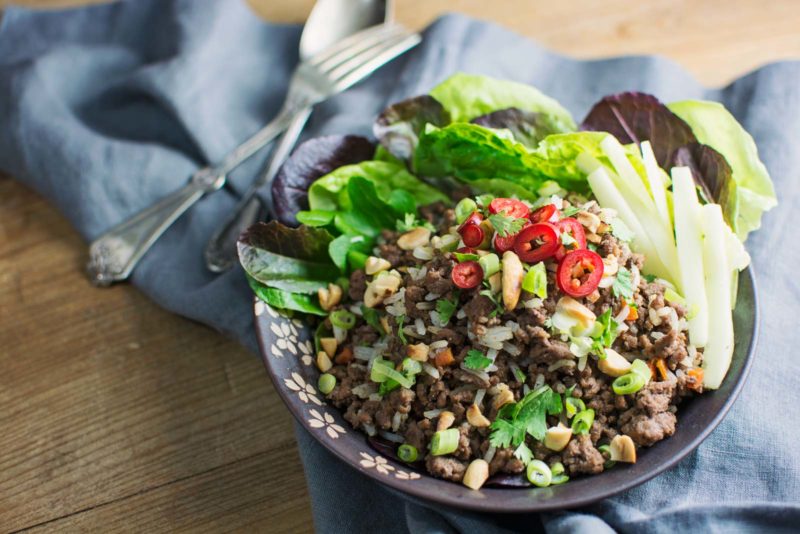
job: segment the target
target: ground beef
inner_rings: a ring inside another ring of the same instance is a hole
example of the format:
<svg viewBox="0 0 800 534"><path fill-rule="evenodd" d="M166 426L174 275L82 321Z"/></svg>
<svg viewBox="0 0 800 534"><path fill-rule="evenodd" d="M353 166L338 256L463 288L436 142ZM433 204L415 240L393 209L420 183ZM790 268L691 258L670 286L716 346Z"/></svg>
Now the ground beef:
<svg viewBox="0 0 800 534"><path fill-rule="evenodd" d="M517 459L513 454L513 449L509 448L497 449L494 456L489 464L489 472L491 476L499 472L514 474L520 473L524 471L525 467L524 463Z"/></svg>
<svg viewBox="0 0 800 534"><path fill-rule="evenodd" d="M463 307L463 309L469 321L474 324L483 323L487 322L489 315L494 311L495 307L494 303L487 297L483 295L477 294Z"/></svg>
<svg viewBox="0 0 800 534"><path fill-rule="evenodd" d="M636 407L645 412L651 415L661 412L667 411L671 403L675 393L675 383L667 381L657 382L651 381L647 386L636 393Z"/></svg>
<svg viewBox="0 0 800 534"><path fill-rule="evenodd" d="M357 269L351 274L349 282L349 289L348 291L350 299L354 301L361 301L363 300L367 285L367 276L363 269Z"/></svg>
<svg viewBox="0 0 800 534"><path fill-rule="evenodd" d="M405 442L415 447L419 451L425 450L426 444L426 439L424 431L419 427L416 421L411 421L406 427L404 436L405 438Z"/></svg>
<svg viewBox="0 0 800 534"><path fill-rule="evenodd" d="M539 343L532 346L529 354L533 361L537 363L545 363L550 364L563 359L573 360L574 356L569 349L569 345L561 340L553 340L545 338Z"/></svg>
<svg viewBox="0 0 800 534"><path fill-rule="evenodd" d="M429 292L441 295L445 295L455 288L450 276L450 265L446 265L435 269L431 268L426 274L424 281L424 285Z"/></svg>
<svg viewBox="0 0 800 534"><path fill-rule="evenodd" d="M467 467L467 463L458 460L448 456L435 456L429 455L426 460L426 467L429 472L437 477L456 482L461 482Z"/></svg>
<svg viewBox="0 0 800 534"><path fill-rule="evenodd" d="M670 412L661 412L651 416L642 412L639 409L635 408L624 413L620 417L621 426L620 430L627 435L639 446L649 446L665 438L674 434L677 421L676 416Z"/></svg>
<svg viewBox="0 0 800 534"><path fill-rule="evenodd" d="M686 342L678 332L670 329L668 333L653 343L650 353L657 357L664 358L668 363L670 368L674 368L676 364L684 359L687 355Z"/></svg>
<svg viewBox="0 0 800 534"><path fill-rule="evenodd" d="M567 471L570 475L584 474L596 474L603 471L604 458L600 452L593 446L590 436L586 435L582 435L572 439L562 453L562 461Z"/></svg>

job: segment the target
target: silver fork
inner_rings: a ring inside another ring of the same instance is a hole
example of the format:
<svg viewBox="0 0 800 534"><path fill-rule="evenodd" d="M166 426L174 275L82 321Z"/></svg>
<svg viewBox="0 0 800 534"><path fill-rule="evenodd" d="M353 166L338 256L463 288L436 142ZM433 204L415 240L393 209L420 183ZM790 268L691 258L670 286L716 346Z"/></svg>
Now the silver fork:
<svg viewBox="0 0 800 534"><path fill-rule="evenodd" d="M232 152L218 165L204 167L193 174L188 184L108 231L90 244L90 259L86 269L94 285L103 286L127 279L142 257L173 222L205 195L220 189L226 183L226 175L284 131L298 113L308 113L308 108L350 87L392 59L419 43L421 38L418 34L409 32L399 25L391 24L372 27L352 35L298 65L292 77L284 104L273 120Z"/></svg>

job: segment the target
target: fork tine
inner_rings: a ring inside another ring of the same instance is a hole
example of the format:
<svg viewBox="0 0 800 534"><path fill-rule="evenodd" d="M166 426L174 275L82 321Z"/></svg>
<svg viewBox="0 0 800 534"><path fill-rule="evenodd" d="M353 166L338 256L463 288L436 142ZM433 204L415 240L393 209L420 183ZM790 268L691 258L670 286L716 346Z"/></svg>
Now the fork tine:
<svg viewBox="0 0 800 534"><path fill-rule="evenodd" d="M314 61L309 63L323 72L329 71L361 52L399 35L407 32L397 25L382 27L380 32L372 33L358 40L353 41L351 45L342 49L323 60L318 62Z"/></svg>
<svg viewBox="0 0 800 534"><path fill-rule="evenodd" d="M396 24L377 24L342 39L321 51L316 54L307 60L307 63L311 65L318 65L335 55L361 42L372 38L377 35L381 35L396 28Z"/></svg>
<svg viewBox="0 0 800 534"><path fill-rule="evenodd" d="M420 43L422 39L419 34L414 33L396 38L362 53L341 65L328 74L337 91L343 91L359 81L363 78L398 56Z"/></svg>

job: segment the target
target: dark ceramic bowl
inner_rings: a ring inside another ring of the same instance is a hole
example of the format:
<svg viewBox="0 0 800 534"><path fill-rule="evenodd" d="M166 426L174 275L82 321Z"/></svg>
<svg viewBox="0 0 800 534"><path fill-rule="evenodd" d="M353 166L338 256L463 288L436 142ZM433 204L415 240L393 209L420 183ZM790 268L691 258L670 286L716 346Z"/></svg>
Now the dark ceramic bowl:
<svg viewBox="0 0 800 534"><path fill-rule="evenodd" d="M364 434L353 430L334 407L325 403L316 386L319 374L313 362L312 332L299 320L287 318L257 299L255 306L255 322L263 360L274 385L294 417L325 447L352 467L381 483L429 502L435 502L455 507L488 512L533 512L568 508L586 505L639 485L674 465L697 447L723 419L738 395L747 377L752 361L757 338L757 298L752 274L749 269L740 273L737 304L734 314L735 346L732 364L721 388L695 398L679 407L677 432L650 448L641 450L636 464L618 466L599 475L575 479L563 485L540 488L483 488L475 492L462 485L438 479L394 460L371 445Z"/></svg>

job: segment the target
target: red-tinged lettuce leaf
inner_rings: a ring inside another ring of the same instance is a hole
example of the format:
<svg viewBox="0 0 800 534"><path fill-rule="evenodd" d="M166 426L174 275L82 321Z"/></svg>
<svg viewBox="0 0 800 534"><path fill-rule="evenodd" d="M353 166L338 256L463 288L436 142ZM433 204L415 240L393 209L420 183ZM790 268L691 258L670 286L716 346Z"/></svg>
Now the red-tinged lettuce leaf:
<svg viewBox="0 0 800 534"><path fill-rule="evenodd" d="M267 223L257 223L243 233L238 243L238 252L241 265L250 276L266 286L293 293L312 294L322 287L335 280L339 273L338 269L332 263L328 255L328 247L333 238L326 230L303 226L296 228L290 228L276 221Z"/></svg>
<svg viewBox="0 0 800 534"><path fill-rule="evenodd" d="M673 164L673 156L677 149L698 141L688 124L672 112L653 95L637 92L625 92L604 97L591 109L581 125L581 130L596 131L604 131L612 134L623 144L649 140L659 165L668 170Z"/></svg>
<svg viewBox="0 0 800 534"><path fill-rule="evenodd" d="M551 134L560 133L540 113L514 108L498 110L475 118L469 122L491 129L505 129L511 132L515 140L530 148L536 148L540 141Z"/></svg>
<svg viewBox="0 0 800 534"><path fill-rule="evenodd" d="M273 182L272 189L273 216L278 222L295 227L298 223L296 217L297 211L308 210L308 189L315 180L342 166L357 163L371 159L375 151L375 145L365 137L350 135L345 136L335 135L310 139L299 146L284 164Z"/></svg>
<svg viewBox="0 0 800 534"><path fill-rule="evenodd" d="M696 182L700 188L705 199L718 203L722 206L725 219L731 227L735 228L736 217L738 208L736 184L732 177L732 169L726 160L719 152L707 145L695 142L678 148L673 155L671 165L689 167Z"/></svg>
<svg viewBox="0 0 800 534"><path fill-rule="evenodd" d="M389 106L378 116L373 125L373 133L383 147L394 156L404 162L410 161L417 145L420 134L424 131L426 124L431 124L440 127L451 123L450 115L438 101L429 95L421 95L398 102Z"/></svg>
<svg viewBox="0 0 800 534"><path fill-rule="evenodd" d="M317 296L298 293L293 293L266 286L248 275L247 276L248 282L251 288L258 298L265 302L274 308L288 310L292 310L315 315L323 316L327 316L327 312L322 309Z"/></svg>

